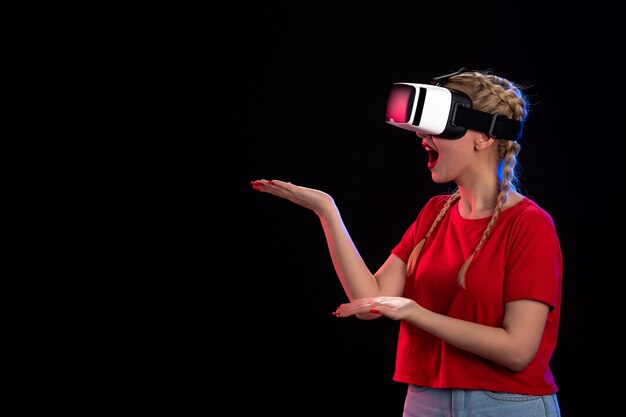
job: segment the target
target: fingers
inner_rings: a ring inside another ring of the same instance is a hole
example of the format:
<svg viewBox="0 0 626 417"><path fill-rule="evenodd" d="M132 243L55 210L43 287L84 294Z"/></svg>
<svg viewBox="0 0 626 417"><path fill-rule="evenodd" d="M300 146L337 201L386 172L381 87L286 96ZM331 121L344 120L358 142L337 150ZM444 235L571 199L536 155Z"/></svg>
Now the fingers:
<svg viewBox="0 0 626 417"><path fill-rule="evenodd" d="M263 179L257 179L249 182L253 185L269 185L278 186L282 185L291 184L291 182L287 182L275 179L271 180Z"/></svg>
<svg viewBox="0 0 626 417"><path fill-rule="evenodd" d="M271 186L273 181L268 180L264 179L258 179L260 180L256 180L250 181L250 183L254 189L261 190L265 188L266 187Z"/></svg>
<svg viewBox="0 0 626 417"><path fill-rule="evenodd" d="M366 298L362 299L354 300L352 302L348 303L341 304L332 314L337 317L347 317L352 316L357 314L361 314L370 313L373 305L377 305L376 299L371 298Z"/></svg>
<svg viewBox="0 0 626 417"><path fill-rule="evenodd" d="M276 184L277 186L277 184L276 180L271 180L261 179L259 180L255 180L250 182L253 189L257 191L264 192L269 192L271 193L276 191L277 189Z"/></svg>
<svg viewBox="0 0 626 417"><path fill-rule="evenodd" d="M266 180L255 180L250 182L253 189L257 191L262 191L262 188L264 184L264 183L262 182Z"/></svg>
<svg viewBox="0 0 626 417"><path fill-rule="evenodd" d="M269 192L276 191L280 189L286 189L293 184L290 182L286 182L278 180L273 180L260 179L256 180L250 181L252 188L257 191L265 192Z"/></svg>

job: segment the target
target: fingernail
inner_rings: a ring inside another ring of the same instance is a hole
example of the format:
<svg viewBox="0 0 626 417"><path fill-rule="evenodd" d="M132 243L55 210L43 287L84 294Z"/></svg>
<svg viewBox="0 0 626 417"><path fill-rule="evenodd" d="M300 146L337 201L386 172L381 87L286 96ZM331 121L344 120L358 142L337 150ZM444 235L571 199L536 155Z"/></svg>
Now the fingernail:
<svg viewBox="0 0 626 417"><path fill-rule="evenodd" d="M376 309L372 309L374 308L370 309L370 312L375 314L379 314L379 311Z"/></svg>

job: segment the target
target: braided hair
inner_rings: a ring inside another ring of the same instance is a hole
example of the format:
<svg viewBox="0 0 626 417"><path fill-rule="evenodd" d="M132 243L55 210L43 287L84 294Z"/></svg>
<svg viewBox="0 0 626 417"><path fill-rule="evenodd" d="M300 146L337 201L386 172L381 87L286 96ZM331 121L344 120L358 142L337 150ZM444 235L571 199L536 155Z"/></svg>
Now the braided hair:
<svg viewBox="0 0 626 417"><path fill-rule="evenodd" d="M521 87L504 78L492 74L487 71L468 71L452 76L447 83L462 85L473 101L473 108L492 114L499 113L518 121L525 121L529 110L529 101L521 91ZM521 148L518 142L505 139L496 139L498 152L497 176L498 180L498 193L496 206L493 214L480 240L470 255L463 264L458 274L458 284L465 289L465 274L475 254L482 248L490 234L507 200L509 191L513 190L517 191L519 180L518 173L517 156ZM409 275L415 272L419 255L425 243L435 230L448 211L460 197L458 187L450 196L431 225L427 233L417 244L410 255L407 265L407 271Z"/></svg>

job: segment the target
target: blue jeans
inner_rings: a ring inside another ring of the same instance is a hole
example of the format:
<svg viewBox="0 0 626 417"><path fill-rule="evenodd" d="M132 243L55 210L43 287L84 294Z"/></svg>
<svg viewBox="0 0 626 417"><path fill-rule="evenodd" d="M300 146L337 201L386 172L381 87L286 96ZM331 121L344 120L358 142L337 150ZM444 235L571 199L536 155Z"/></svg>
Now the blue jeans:
<svg viewBox="0 0 626 417"><path fill-rule="evenodd" d="M560 417L560 410L556 394L540 396L504 393L480 390L448 389L436 389L413 385L409 385L405 401L403 417Z"/></svg>

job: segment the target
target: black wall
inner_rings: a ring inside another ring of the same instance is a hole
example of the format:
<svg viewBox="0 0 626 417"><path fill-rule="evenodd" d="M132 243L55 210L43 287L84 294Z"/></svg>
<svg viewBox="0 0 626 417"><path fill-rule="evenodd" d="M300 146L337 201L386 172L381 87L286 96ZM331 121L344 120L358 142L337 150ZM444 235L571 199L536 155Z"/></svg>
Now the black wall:
<svg viewBox="0 0 626 417"><path fill-rule="evenodd" d="M397 323L383 319L370 322L332 317L335 307L346 300L332 267L319 222L313 212L251 189L249 181L260 178L288 180L332 193L363 258L373 271L383 262L427 198L452 186L433 184L426 166L426 156L413 134L389 126L383 121L388 89L396 81L423 82L461 67L491 70L524 85L533 105L522 142L523 191L552 214L560 236L564 255L563 307L559 346L552 362L564 417L607 415L612 403L611 379L615 368L617 297L616 249L618 177L624 90L619 55L623 53L624 25L620 7L594 2L583 7L471 2L459 5L413 2L249 2L149 2L121 9L111 37L120 64L113 70L123 94L115 105L122 123L116 143L129 171L127 192L119 202L124 226L118 242L134 274L119 287L131 312L120 332L120 383L128 386L122 397L137 400L137 407L178 410L192 408L205 415L344 416L401 416L405 387L392 381Z"/></svg>

